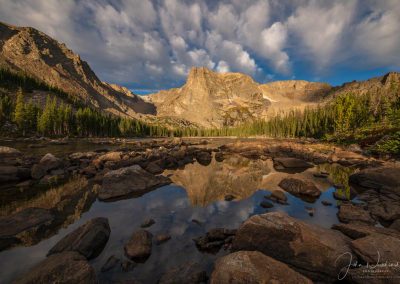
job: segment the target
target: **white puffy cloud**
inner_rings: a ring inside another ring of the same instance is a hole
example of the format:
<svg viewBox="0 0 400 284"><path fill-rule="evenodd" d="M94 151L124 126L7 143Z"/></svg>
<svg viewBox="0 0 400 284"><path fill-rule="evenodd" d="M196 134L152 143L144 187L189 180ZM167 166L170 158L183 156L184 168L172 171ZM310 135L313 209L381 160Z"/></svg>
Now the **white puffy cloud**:
<svg viewBox="0 0 400 284"><path fill-rule="evenodd" d="M297 46L302 46L300 50L301 56L306 56L313 59L319 68L323 68L331 63L335 56L339 55L346 30L349 28L352 17L355 11L356 5L356 1L332 1L327 5L323 2L311 1L304 6L299 6L293 14L288 19L289 32L293 33L294 40L298 42Z"/></svg>
<svg viewBox="0 0 400 284"><path fill-rule="evenodd" d="M314 71L314 76L325 70L333 70L337 67L353 68L400 67L398 52L400 48L400 11L397 0L356 0L352 1L306 0L223 0L219 1L201 0L194 1L180 0L155 0L151 1L137 0L70 0L0 0L0 20L11 24L34 27L65 43L87 61L102 80L118 83L137 88L166 88L183 83L191 66L205 66L220 72L242 72L254 76L261 81L268 80L275 76L290 78L297 75L292 73L299 61Z"/></svg>

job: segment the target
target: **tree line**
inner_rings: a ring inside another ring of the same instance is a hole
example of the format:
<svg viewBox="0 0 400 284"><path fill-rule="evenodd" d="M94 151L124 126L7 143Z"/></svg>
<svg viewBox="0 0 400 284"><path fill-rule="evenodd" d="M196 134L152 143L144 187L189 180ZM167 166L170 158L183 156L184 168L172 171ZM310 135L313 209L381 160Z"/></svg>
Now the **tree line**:
<svg viewBox="0 0 400 284"><path fill-rule="evenodd" d="M68 135L86 137L131 137L154 136L165 136L172 135L171 131L162 126L156 125L150 125L138 120L129 118L124 118L94 110L88 107L79 107L75 109L69 104L63 102L55 97L47 96L45 106L42 108L31 100L26 102L24 91L20 87L17 92L15 103L7 96L0 97L0 124L2 125L7 121L13 121L18 128L18 132L23 136L37 133L46 136L66 136Z"/></svg>

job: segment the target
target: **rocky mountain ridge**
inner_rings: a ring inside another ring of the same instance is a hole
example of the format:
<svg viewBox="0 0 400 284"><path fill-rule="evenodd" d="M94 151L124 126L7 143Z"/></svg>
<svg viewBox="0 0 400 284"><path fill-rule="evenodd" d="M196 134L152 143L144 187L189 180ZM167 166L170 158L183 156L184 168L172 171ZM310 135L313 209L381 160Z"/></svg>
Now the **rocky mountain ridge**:
<svg viewBox="0 0 400 284"><path fill-rule="evenodd" d="M17 27L0 22L0 67L6 69L17 72L21 72L46 83L78 98L87 104L93 107L105 110L120 116L137 117L137 113L145 113L153 114L155 111L153 106L144 102L141 98L133 94L128 90L123 88L101 82L94 72L91 70L90 66L64 44L58 42L47 35L31 27Z"/></svg>
<svg viewBox="0 0 400 284"><path fill-rule="evenodd" d="M190 71L186 82L182 87L163 91L149 95L147 101L155 104L158 116L175 116L186 119L204 127L213 127L232 126L253 120L268 118L272 114L271 109L294 107L301 107L306 104L318 101L322 98L321 94L329 92L332 87L325 83L318 83L303 81L280 81L264 84L257 83L250 76L239 73L220 73L214 72L204 67L193 67Z"/></svg>
<svg viewBox="0 0 400 284"><path fill-rule="evenodd" d="M365 94L372 92L378 101L382 96L399 94L400 73L394 72L364 81L346 83L338 87L333 87L326 83L297 80L278 81L261 84L254 81L250 76L239 73L218 73L203 67L193 67L190 71L186 82L182 87L165 90L146 96L137 96L125 87L103 82L97 77L88 64L66 46L34 28L13 26L0 22L0 68L25 74L44 82L69 94L82 103L115 115L140 119L151 124L163 125L169 127L195 127L214 128L234 126L261 119L267 119L279 113L294 109L302 109L327 102L331 98L344 93ZM35 92L35 97L48 95L44 92ZM36 101L45 101L40 98Z"/></svg>

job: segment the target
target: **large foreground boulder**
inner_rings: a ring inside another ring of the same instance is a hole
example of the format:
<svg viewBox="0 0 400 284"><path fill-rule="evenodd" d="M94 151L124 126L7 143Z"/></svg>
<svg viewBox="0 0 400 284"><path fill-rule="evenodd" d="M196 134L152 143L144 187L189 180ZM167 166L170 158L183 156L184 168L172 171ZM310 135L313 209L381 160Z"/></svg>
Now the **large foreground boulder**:
<svg viewBox="0 0 400 284"><path fill-rule="evenodd" d="M303 197L316 198L320 196L321 192L314 184L313 182L305 180L294 178L284 178L279 184L280 187L286 191L294 195L299 197Z"/></svg>
<svg viewBox="0 0 400 284"><path fill-rule="evenodd" d="M27 208L17 213L0 218L0 250L22 243L26 245L30 245L37 242L53 222L55 219L53 212L49 210L40 208Z"/></svg>
<svg viewBox="0 0 400 284"><path fill-rule="evenodd" d="M235 238L233 242L233 250L254 250L259 251L275 259L286 263L296 270L314 280L320 280L329 281L337 279L338 273L348 262L348 259L338 257L351 251L349 245L350 239L339 232L302 222L281 212L272 212L253 216L243 223L238 230Z"/></svg>
<svg viewBox="0 0 400 284"><path fill-rule="evenodd" d="M109 238L110 233L110 229L109 224L107 219L99 217L88 221L86 223L67 235L62 239L52 248L50 250L48 254L49 255L66 251L75 251L79 253L88 259L96 258L101 252L105 246Z"/></svg>
<svg viewBox="0 0 400 284"><path fill-rule="evenodd" d="M386 283L390 284L399 283L400 272L400 268L398 264L398 258L400 254L400 239L388 235L378 234L372 234L365 237L357 239L351 242L351 248L358 257L360 263L365 265L358 265L357 268L349 270L349 278L354 283Z"/></svg>
<svg viewBox="0 0 400 284"><path fill-rule="evenodd" d="M135 232L134 232L131 237L129 241L125 244L124 248L126 256L132 260L136 261L137 262L144 262L151 255L152 245L152 237L153 237L151 233L145 230L139 230Z"/></svg>
<svg viewBox="0 0 400 284"><path fill-rule="evenodd" d="M220 258L216 262L214 270L211 276L211 284L222 284L226 283L233 284L239 284L244 283L251 284L274 283L278 284L281 283L312 283L312 281L292 269L285 264L256 251L239 251Z"/></svg>
<svg viewBox="0 0 400 284"><path fill-rule="evenodd" d="M52 255L41 262L14 283L18 284L49 283L68 283L72 284L77 283L87 284L92 283L97 283L96 275L94 270L83 256L75 252L64 252L64 253Z"/></svg>
<svg viewBox="0 0 400 284"><path fill-rule="evenodd" d="M133 165L133 166L122 168L109 172L104 176L102 186L99 192L98 196L100 200L117 199L133 196L139 196L156 188L171 183L169 178L162 176L156 176L144 170L139 165Z"/></svg>
<svg viewBox="0 0 400 284"><path fill-rule="evenodd" d="M351 247L356 254L360 259L366 263L374 264L388 262L396 263L400 254L400 239L388 235L378 234L372 234L362 238L356 239L351 242Z"/></svg>

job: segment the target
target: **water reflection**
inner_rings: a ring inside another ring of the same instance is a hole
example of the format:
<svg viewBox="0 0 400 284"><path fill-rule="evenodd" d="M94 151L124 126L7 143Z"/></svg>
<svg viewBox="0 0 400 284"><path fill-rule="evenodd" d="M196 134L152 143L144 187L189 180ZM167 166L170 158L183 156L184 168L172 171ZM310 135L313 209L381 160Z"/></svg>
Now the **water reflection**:
<svg viewBox="0 0 400 284"><path fill-rule="evenodd" d="M175 184L179 185L186 189L188 196L193 206L205 206L218 200L224 200L225 195L233 195L236 200L246 199L259 189L266 189L273 190L279 188L278 184L284 178L289 176L303 179L312 180L321 191L325 191L332 185L327 179L315 178L314 174L320 171L318 168L303 169L301 173L297 170L291 174L287 172L279 170L275 170L271 160L250 159L237 155L229 155L221 162L217 162L214 158L209 166L204 166L198 163L188 164L182 169L165 172Z"/></svg>
<svg viewBox="0 0 400 284"><path fill-rule="evenodd" d="M329 179L337 182L346 180L346 171L339 167L320 166L308 169L301 173L291 174L275 171L271 160L252 160L237 155L227 156L223 162L212 161L209 166L203 166L197 163L188 164L185 168L167 172L175 184L163 187L136 198L107 203L96 201L85 195L85 191L63 190L57 188L30 199L11 203L0 210L3 216L31 206L50 208L64 212L62 225L40 242L29 247L17 247L0 253L0 278L6 284L35 264L44 259L49 249L64 236L89 220L96 217L108 217L111 229L110 239L100 256L91 261L102 283L135 279L145 283L156 283L162 274L171 267L184 264L189 260L197 262L210 273L215 259L229 252L221 250L215 255L200 253L191 239L203 235L212 228L221 227L233 229L238 227L243 221L255 214L273 211L283 211L296 218L328 228L338 222L336 215L338 209L334 206L323 206L320 201L324 200L335 203L332 194L335 189ZM171 235L171 240L159 246L154 245L151 256L144 264L140 264L128 273L119 269L104 272L100 271L102 266L112 254L121 260L125 259L123 247L134 231L140 228L141 223L147 218L152 218L157 222L148 229L153 235L167 233ZM274 208L264 209L260 205L268 191L277 188L280 181L288 176L311 179L322 192L317 202L309 203L287 193L289 205L274 204ZM324 170L330 173L330 178L315 178L314 174ZM230 193L237 198L231 202L222 200ZM312 218L304 208L310 207L316 210ZM192 222L193 219L199 220L200 224Z"/></svg>

